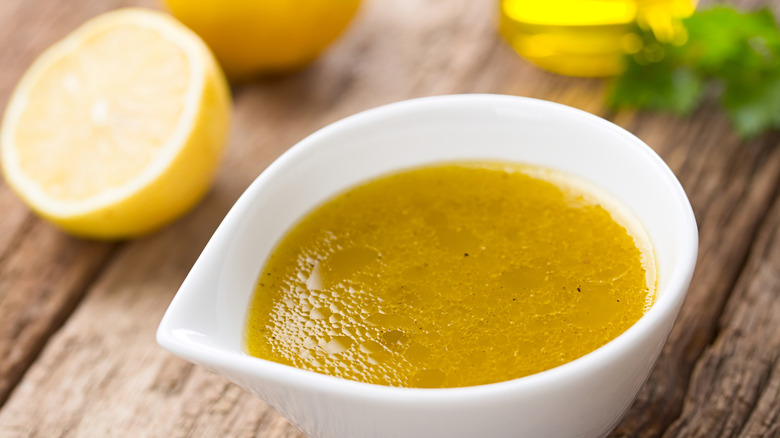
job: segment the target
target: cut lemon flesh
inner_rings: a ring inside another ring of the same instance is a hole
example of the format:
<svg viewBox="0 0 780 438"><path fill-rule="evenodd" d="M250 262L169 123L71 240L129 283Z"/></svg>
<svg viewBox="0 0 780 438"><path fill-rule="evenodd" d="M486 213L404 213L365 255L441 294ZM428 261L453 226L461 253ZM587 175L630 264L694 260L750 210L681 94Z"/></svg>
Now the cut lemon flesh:
<svg viewBox="0 0 780 438"><path fill-rule="evenodd" d="M39 57L20 82L9 103L0 133L3 171L8 182L35 211L69 231L84 236L110 238L130 237L158 228L191 208L208 189L225 143L229 124L230 98L224 78L208 48L196 35L167 15L147 10L127 9L105 14L86 23Z"/></svg>

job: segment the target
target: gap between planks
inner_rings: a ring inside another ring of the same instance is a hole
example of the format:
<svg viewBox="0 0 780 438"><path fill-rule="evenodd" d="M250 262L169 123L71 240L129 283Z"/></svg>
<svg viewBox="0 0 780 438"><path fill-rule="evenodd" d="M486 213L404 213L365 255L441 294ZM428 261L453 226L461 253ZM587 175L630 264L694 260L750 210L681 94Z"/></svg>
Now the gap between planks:
<svg viewBox="0 0 780 438"><path fill-rule="evenodd" d="M100 277L110 264L119 249L120 244L110 244L105 254L93 272L82 280L84 282L75 291L68 293L65 304L59 307L59 311L54 314L50 321L25 349L23 356L16 362L10 365L10 370L5 374L0 382L0 410L4 406L16 387L23 379L26 373L35 362L52 337L61 329L88 293L92 286ZM33 228L35 221L41 221L31 215L28 220L31 224L25 224L23 228L26 232ZM10 254L12 249L20 245L23 239L19 239L19 242L0 257L0 262L4 261L6 254Z"/></svg>
<svg viewBox="0 0 780 438"><path fill-rule="evenodd" d="M776 329L780 320L780 292L778 281L780 277L780 234L777 229L780 222L780 185L775 190L774 199L763 218L747 259L721 316L717 333L697 361L693 371L681 414L665 433L664 437L683 437L737 436L741 437L780 436L780 424L777 424L780 375L780 333Z"/></svg>

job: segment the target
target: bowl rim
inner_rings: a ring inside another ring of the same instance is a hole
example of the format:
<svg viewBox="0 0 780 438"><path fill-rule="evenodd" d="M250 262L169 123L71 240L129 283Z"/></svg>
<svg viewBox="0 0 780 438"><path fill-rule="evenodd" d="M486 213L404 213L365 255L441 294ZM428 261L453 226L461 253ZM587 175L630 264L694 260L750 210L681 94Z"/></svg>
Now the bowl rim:
<svg viewBox="0 0 780 438"><path fill-rule="evenodd" d="M585 111L558 103L526 97L490 94L453 94L409 99L365 110L332 123L314 132L291 147L269 165L247 188L232 207L209 241L168 308L157 330L157 341L164 348L179 356L197 363L274 381L283 386L314 389L323 393L333 393L394 403L429 402L445 405L521 391L534 391L538 388L559 385L595 371L603 365L617 359L622 351L639 342L645 334L661 327L664 319L670 316L675 320L690 283L698 255L698 231L693 210L682 186L667 164L644 142L618 125ZM648 166L653 166L668 184L680 214L679 222L683 226L675 269L664 287L664 291L645 314L627 330L597 349L572 361L541 372L510 380L474 386L447 388L415 388L393 387L350 380L309 371L250 356L246 353L223 349L182 339L181 330L171 327L171 316L187 306L182 305L188 298L186 288L194 272L204 269L201 265L207 254L225 250L225 241L229 240L242 215L258 192L287 167L320 143L344 131L362 127L418 109L448 108L457 105L494 103L547 108L568 113L620 136L624 142L643 156Z"/></svg>

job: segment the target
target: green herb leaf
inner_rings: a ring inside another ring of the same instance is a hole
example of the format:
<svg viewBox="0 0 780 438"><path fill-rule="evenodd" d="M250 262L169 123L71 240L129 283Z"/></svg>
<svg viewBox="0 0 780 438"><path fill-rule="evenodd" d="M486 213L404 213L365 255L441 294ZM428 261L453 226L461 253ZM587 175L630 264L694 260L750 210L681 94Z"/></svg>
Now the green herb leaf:
<svg viewBox="0 0 780 438"><path fill-rule="evenodd" d="M625 73L612 83L607 98L608 105L614 108L641 108L671 112L682 115L689 114L699 102L702 94L703 86L703 81L694 71L687 67L667 62L661 62L648 65L629 64Z"/></svg>
<svg viewBox="0 0 780 438"><path fill-rule="evenodd" d="M705 89L719 90L719 97L738 133L746 137L753 136L767 130L780 128L780 31L771 12L767 9L749 13L743 13L725 5L714 8L698 12L682 21L688 35L685 44L679 45L657 41L651 30L637 29L637 33L643 40L642 48L626 58L626 71L611 82L607 98L607 104L616 109L631 108L667 111L687 115L701 102Z"/></svg>
<svg viewBox="0 0 780 438"><path fill-rule="evenodd" d="M760 75L753 81L744 80L731 82L724 91L722 101L739 134L745 137L751 137L770 129L780 129L780 68Z"/></svg>

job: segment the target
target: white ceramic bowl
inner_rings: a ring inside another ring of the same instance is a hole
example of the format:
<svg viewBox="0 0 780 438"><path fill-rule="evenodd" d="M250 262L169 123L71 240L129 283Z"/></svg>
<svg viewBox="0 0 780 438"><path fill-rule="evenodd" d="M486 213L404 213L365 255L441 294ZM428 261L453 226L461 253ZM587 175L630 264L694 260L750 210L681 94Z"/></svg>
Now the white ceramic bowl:
<svg viewBox="0 0 780 438"><path fill-rule="evenodd" d="M614 429L650 372L682 304L694 269L697 252L697 227L688 199L673 173L648 146L624 130L596 116L558 104L526 98L492 95L455 95L410 100L363 112L328 126L296 144L256 179L232 208L200 256L166 312L157 332L158 343L173 353L219 373L264 400L310 436L325 438L410 437L599 437ZM257 278L269 252L287 229L312 208L337 193L367 179L399 169L435 162L466 159L508 160L556 168L593 182L633 211L645 227L654 246L659 270L659 287L656 303L636 324L614 340L582 358L550 370L511 381L472 387L441 389L394 388L361 383L313 373L248 356L243 350L242 335L248 306Z"/></svg>

